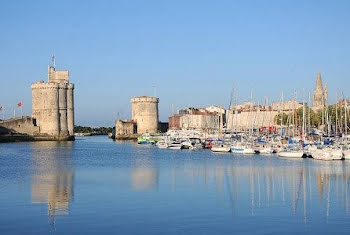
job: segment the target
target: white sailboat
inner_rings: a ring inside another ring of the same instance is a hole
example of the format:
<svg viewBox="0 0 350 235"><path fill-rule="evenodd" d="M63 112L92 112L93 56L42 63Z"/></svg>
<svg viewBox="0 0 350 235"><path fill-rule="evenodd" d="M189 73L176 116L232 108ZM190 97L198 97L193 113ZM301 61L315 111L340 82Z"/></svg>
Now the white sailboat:
<svg viewBox="0 0 350 235"><path fill-rule="evenodd" d="M260 154L270 154L274 153L274 149L270 146L264 146L260 148L258 149L260 150L258 150Z"/></svg>
<svg viewBox="0 0 350 235"><path fill-rule="evenodd" d="M317 160L323 160L327 161L334 160L342 160L344 157L343 153L341 149L332 148L330 147L321 148L317 148L313 147L315 148L309 149L310 154L312 157L313 158Z"/></svg>
<svg viewBox="0 0 350 235"><path fill-rule="evenodd" d="M156 146L161 149L165 149L168 148L168 143L165 141L161 141L157 142Z"/></svg>
<svg viewBox="0 0 350 235"><path fill-rule="evenodd" d="M235 145L231 146L231 151L232 153L249 154L255 154L256 152L253 148L247 145L245 145L241 143L236 143Z"/></svg>
<svg viewBox="0 0 350 235"><path fill-rule="evenodd" d="M170 143L169 141L168 148L169 149L174 150L178 150L182 149L183 146L182 145L179 141L171 141Z"/></svg>
<svg viewBox="0 0 350 235"><path fill-rule="evenodd" d="M278 154L278 156L288 158L302 158L304 154L304 151L299 149L285 149L281 151Z"/></svg>
<svg viewBox="0 0 350 235"><path fill-rule="evenodd" d="M220 144L218 145L214 145L211 149L212 152L230 152L231 148L228 146L224 144Z"/></svg>

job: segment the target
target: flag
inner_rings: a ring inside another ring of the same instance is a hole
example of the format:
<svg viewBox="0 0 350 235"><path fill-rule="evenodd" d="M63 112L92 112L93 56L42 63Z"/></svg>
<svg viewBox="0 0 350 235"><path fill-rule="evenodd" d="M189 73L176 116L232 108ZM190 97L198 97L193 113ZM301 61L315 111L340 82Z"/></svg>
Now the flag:
<svg viewBox="0 0 350 235"><path fill-rule="evenodd" d="M16 105L19 107L22 107L23 103L22 105L22 102L20 102Z"/></svg>
<svg viewBox="0 0 350 235"><path fill-rule="evenodd" d="M0 106L0 110L1 112L3 107L1 106Z"/></svg>

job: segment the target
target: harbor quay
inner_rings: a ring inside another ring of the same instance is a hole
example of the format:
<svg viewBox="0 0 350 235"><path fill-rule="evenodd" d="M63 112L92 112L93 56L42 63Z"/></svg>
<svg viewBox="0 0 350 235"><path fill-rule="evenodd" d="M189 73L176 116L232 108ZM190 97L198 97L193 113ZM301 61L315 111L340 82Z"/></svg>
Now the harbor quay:
<svg viewBox="0 0 350 235"><path fill-rule="evenodd" d="M309 102L300 102L296 99L284 101L282 96L280 101L258 106L252 101L241 104L230 105L228 109L218 106L198 107L200 108L191 107L182 109L169 117L168 128L160 129L158 110L159 98L146 96L131 98L132 119L128 120L116 120L115 133L115 140L137 139L139 144L154 144L163 149L187 149L196 150L204 148L210 149L214 152L230 152L246 154L262 153L267 154L277 154L282 157L293 158L301 158L310 157L321 160L337 160L350 159L350 152L349 148L350 138L347 133L349 128L349 113L348 106L350 102L346 99L337 100L333 105L328 105L328 84L323 85L321 74L317 73L316 84L311 105L311 94Z"/></svg>
<svg viewBox="0 0 350 235"><path fill-rule="evenodd" d="M343 159L348 157L349 101L343 97L334 104L329 104L328 97L328 85L322 81L321 73L317 73L315 87L313 96L309 95L309 102L300 102L297 98L285 101L282 94L281 100L263 105L257 104L252 101L239 104L231 101L228 108L214 105L203 107L189 107L183 108L169 116L168 122L160 122L159 117L159 107L160 98L145 95L130 98L131 114L130 119L115 119L115 130L109 136L116 140L136 140L141 144L157 144L160 148L181 149L194 149L209 148L216 152L234 152L259 153L263 152L302 157L316 155L323 155L318 158ZM55 65L48 65L48 82L41 80L31 85L32 95L32 115L17 117L0 121L0 142L33 141L49 140L54 141L70 141L75 139L74 126L75 119L74 108L74 84L69 81L69 70L56 70ZM327 157L322 156L328 151Z"/></svg>

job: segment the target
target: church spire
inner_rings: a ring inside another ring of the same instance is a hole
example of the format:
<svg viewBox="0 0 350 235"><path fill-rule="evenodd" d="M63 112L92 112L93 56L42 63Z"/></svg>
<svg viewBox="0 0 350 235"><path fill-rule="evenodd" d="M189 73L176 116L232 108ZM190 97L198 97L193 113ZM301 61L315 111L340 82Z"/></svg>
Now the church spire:
<svg viewBox="0 0 350 235"><path fill-rule="evenodd" d="M323 108L325 105L327 97L326 99L326 97L328 94L327 88L326 86L324 90L322 82L321 74L319 71L317 74L316 82L316 86L314 92L313 107L316 109Z"/></svg>
<svg viewBox="0 0 350 235"><path fill-rule="evenodd" d="M320 89L321 91L323 88L321 74L320 72L317 73L316 86L316 90Z"/></svg>

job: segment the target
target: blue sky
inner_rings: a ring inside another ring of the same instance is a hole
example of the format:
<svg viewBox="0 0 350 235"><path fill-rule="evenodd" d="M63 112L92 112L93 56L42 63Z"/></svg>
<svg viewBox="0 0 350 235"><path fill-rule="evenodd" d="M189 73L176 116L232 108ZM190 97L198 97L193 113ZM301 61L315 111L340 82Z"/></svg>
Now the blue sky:
<svg viewBox="0 0 350 235"><path fill-rule="evenodd" d="M154 94L154 86L160 101L160 120L166 121L174 106L178 109L186 106L229 105L232 85L238 90L239 101L249 100L251 88L256 102L262 103L267 95L271 101L278 100L283 89L286 98L291 98L294 90L298 90L300 98L304 87L306 93L314 88L317 71L321 71L322 76L329 86L330 99L334 102L336 91L342 91L346 96L350 96L350 1L224 1L187 0L167 1L0 1L0 27L1 31L0 44L0 103L5 107L7 116L18 101L23 101L25 114L31 114L31 95L30 84L40 79L47 79L47 69L51 56L55 53L57 69L70 69L71 80L75 85L76 124L98 126L112 126L116 118L130 118L130 98L134 96Z"/></svg>

